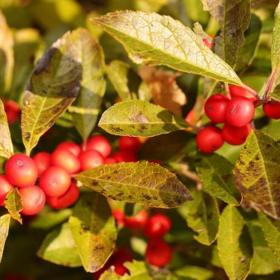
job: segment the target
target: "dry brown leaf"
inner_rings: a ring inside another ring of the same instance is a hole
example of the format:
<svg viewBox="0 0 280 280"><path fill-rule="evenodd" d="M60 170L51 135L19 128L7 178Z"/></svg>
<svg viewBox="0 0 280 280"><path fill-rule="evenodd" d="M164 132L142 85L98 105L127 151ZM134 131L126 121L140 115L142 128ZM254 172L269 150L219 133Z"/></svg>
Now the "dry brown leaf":
<svg viewBox="0 0 280 280"><path fill-rule="evenodd" d="M187 99L184 93L178 86L176 82L176 79L180 74L169 71L165 71L152 67L146 66L142 66L139 70L139 74L143 81L148 85L151 92L152 100L153 98L154 103L159 105L163 107L177 115L182 115L182 111L181 107L187 103Z"/></svg>

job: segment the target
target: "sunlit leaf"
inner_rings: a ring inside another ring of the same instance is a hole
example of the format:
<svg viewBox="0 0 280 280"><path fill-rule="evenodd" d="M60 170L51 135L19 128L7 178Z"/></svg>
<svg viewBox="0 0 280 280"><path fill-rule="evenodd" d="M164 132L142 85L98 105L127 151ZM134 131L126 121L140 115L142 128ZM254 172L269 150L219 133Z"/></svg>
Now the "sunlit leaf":
<svg viewBox="0 0 280 280"><path fill-rule="evenodd" d="M0 217L0 264L1 262L5 245L6 240L9 232L10 220L10 216L11 215L7 214Z"/></svg>
<svg viewBox="0 0 280 280"><path fill-rule="evenodd" d="M106 199L97 193L88 193L81 197L81 198L75 207L72 215L69 220L70 225L73 237L75 241L83 266L87 272L94 272L102 268L114 250L117 236L117 232L114 219L111 214L111 209Z"/></svg>
<svg viewBox="0 0 280 280"><path fill-rule="evenodd" d="M13 190L9 192L5 200L5 207L8 211L10 215L13 219L19 221L17 222L22 223L22 219L20 213L20 212L22 209L22 204L21 199L19 193L17 189L13 189Z"/></svg>
<svg viewBox="0 0 280 280"><path fill-rule="evenodd" d="M22 112L22 130L23 140L27 153L29 154L40 138L55 122L59 117L75 99L79 93L81 72L80 57L80 50L78 42L73 33L68 32L63 37L56 41L41 59L36 66L24 96Z"/></svg>
<svg viewBox="0 0 280 280"><path fill-rule="evenodd" d="M162 134L166 134L178 130L183 129L187 127L183 120L174 116L172 113L161 107L150 103L146 101L135 100L116 103L104 112L99 122L100 127L109 133L116 135L141 136L156 136Z"/></svg>
<svg viewBox="0 0 280 280"><path fill-rule="evenodd" d="M93 19L93 22L102 26L104 30L114 37L123 44L134 62L141 63L145 63L161 65L165 65L180 71L197 74L210 77L219 80L235 84L241 84L240 80L230 66L228 65L212 52L208 47L203 44L202 40L195 35L192 30L181 23L168 16L162 16L155 13L151 13L128 11L121 11L108 14L104 16Z"/></svg>
<svg viewBox="0 0 280 280"><path fill-rule="evenodd" d="M159 165L142 161L144 162L112 164L100 166L76 175L77 180L81 182L84 186L102 194L107 197L112 199L134 203L139 203L149 207L169 208L178 206L184 202L191 199L189 192L185 186L179 181L175 175Z"/></svg>

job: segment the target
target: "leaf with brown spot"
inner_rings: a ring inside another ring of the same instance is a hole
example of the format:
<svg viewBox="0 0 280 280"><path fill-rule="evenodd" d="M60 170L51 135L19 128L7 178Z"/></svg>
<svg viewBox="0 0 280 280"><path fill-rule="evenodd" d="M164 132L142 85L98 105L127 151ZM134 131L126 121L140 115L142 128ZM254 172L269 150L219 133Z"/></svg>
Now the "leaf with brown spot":
<svg viewBox="0 0 280 280"><path fill-rule="evenodd" d="M241 193L243 200L242 202L250 207L263 212L276 219L280 219L280 176L279 172L280 160L280 144L275 141L269 136L259 131L255 131L250 134L244 146L241 150L239 159L236 164L234 171L234 175L237 187Z"/></svg>
<svg viewBox="0 0 280 280"><path fill-rule="evenodd" d="M140 203L147 207L170 208L175 207L192 198L187 188L179 181L175 175L158 164L151 163L143 161L143 162L113 164L100 166L76 175L76 179L81 182L84 186L102 194L106 197L121 201L133 203Z"/></svg>
<svg viewBox="0 0 280 280"><path fill-rule="evenodd" d="M176 73L169 71L165 71L152 67L144 66L139 69L139 75L148 86L150 90L152 98L155 104L159 105L164 108L172 112L176 115L180 116L182 115L182 111L181 107L186 104L187 100L185 93L179 88L176 82L176 78L178 77L178 73Z"/></svg>
<svg viewBox="0 0 280 280"><path fill-rule="evenodd" d="M160 106L152 104L146 101L135 100L116 103L104 112L99 122L99 126L110 134L117 135L140 136L145 136L149 137L163 134L167 134L173 131L184 129L187 127L183 119L176 117L170 112Z"/></svg>
<svg viewBox="0 0 280 280"><path fill-rule="evenodd" d="M25 91L23 99L22 118L21 122L23 142L28 155L31 151L35 147L41 136L46 132L65 111L70 104L74 101L78 94L80 89L81 70L80 51L78 42L74 33L68 32L54 43L37 64L33 73L26 91Z"/></svg>
<svg viewBox="0 0 280 280"><path fill-rule="evenodd" d="M22 204L18 189L13 188L8 194L5 200L4 206L8 211L11 217L15 220L22 224L22 219L20 213L20 212L22 209Z"/></svg>
<svg viewBox="0 0 280 280"><path fill-rule="evenodd" d="M10 158L13 153L13 146L10 132L6 114L4 109L4 105L1 99L0 100L0 155L1 157Z"/></svg>
<svg viewBox="0 0 280 280"><path fill-rule="evenodd" d="M85 193L80 199L74 209L73 214L70 218L69 222L73 237L84 268L88 272L95 272L104 266L104 265L113 252L115 247L115 243L117 238L117 231L114 219L111 213L111 209L106 199L97 193Z"/></svg>

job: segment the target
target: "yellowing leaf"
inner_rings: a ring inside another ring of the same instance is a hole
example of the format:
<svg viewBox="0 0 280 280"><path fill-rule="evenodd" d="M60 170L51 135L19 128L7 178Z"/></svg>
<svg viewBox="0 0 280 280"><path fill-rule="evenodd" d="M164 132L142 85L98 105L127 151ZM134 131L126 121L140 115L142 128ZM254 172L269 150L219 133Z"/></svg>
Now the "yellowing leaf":
<svg viewBox="0 0 280 280"><path fill-rule="evenodd" d="M279 186L280 178L279 170L280 162L280 145L269 136L259 131L257 131L250 134L245 145L241 150L239 159L234 170L234 174L237 186L243 198L242 203L259 211L264 212L274 218L279 219L280 217L280 202L279 198L280 192L280 184Z"/></svg>
<svg viewBox="0 0 280 280"><path fill-rule="evenodd" d="M9 232L10 220L10 216L11 215L7 214L0 217L0 264L2 259L5 243Z"/></svg>
<svg viewBox="0 0 280 280"><path fill-rule="evenodd" d="M186 128L186 125L182 119L175 117L172 113L161 107L150 103L146 101L135 100L116 103L104 112L99 122L100 127L109 133L116 135L143 136L153 136L170 133L170 132Z"/></svg>
<svg viewBox="0 0 280 280"><path fill-rule="evenodd" d="M115 243L117 238L117 232L115 222L113 217L111 214L111 209L106 199L97 193L88 193L81 197L74 209L73 214L70 218L69 222L74 240L84 268L88 272L95 272L104 266L104 265L113 252L115 247Z"/></svg>
<svg viewBox="0 0 280 280"><path fill-rule="evenodd" d="M243 218L237 209L233 206L227 206L220 217L220 221L217 244L219 257L225 271L230 280L241 280L246 279L247 275L249 274L252 254L251 241L246 230L245 222Z"/></svg>
<svg viewBox="0 0 280 280"><path fill-rule="evenodd" d="M27 153L29 154L40 138L55 122L64 112L67 108L75 99L79 92L80 86L81 70L80 51L79 44L73 33L68 32L52 45L52 46L37 64L33 73L28 87L24 94L22 113L22 119L21 123L23 140Z"/></svg>
<svg viewBox="0 0 280 280"><path fill-rule="evenodd" d="M20 223L22 223L22 219L20 213L20 212L22 209L22 204L21 199L19 193L17 189L12 189L8 194L5 200L5 207L8 211L10 215L12 218Z"/></svg>
<svg viewBox="0 0 280 280"><path fill-rule="evenodd" d="M76 175L76 179L81 182L84 186L102 194L107 197L116 200L134 203L139 203L149 207L169 208L178 206L184 202L191 199L190 193L184 185L179 181L175 175L159 165L142 161L144 162L112 164L100 166Z"/></svg>
<svg viewBox="0 0 280 280"><path fill-rule="evenodd" d="M145 63L161 65L165 65L177 70L190 73L198 74L234 84L241 84L240 80L232 68L205 46L200 38L196 36L192 30L181 23L168 16L162 16L155 13L151 13L128 11L121 11L108 14L104 16L92 19L94 23L101 25L103 29L123 44L133 61L137 63Z"/></svg>
<svg viewBox="0 0 280 280"><path fill-rule="evenodd" d="M3 102L2 102L0 98L0 156L2 157L9 158L13 153L13 146L10 133L9 126L7 121L7 117L5 111Z"/></svg>

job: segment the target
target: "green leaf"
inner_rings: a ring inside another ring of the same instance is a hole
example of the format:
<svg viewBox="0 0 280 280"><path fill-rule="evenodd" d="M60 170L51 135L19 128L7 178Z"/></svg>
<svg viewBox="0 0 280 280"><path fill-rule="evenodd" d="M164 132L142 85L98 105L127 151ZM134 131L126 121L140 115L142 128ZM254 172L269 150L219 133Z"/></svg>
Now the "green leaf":
<svg viewBox="0 0 280 280"><path fill-rule="evenodd" d="M0 217L0 264L2 259L2 258L5 245L6 240L9 232L10 220L10 215L8 214L6 214Z"/></svg>
<svg viewBox="0 0 280 280"><path fill-rule="evenodd" d="M221 57L232 66L236 65L239 50L242 46L244 41L244 32L248 29L250 22L250 0L236 0L226 1L216 0L212 1L208 0L203 0L204 8L209 11L212 16L218 21L221 27L221 31L220 36L216 38L216 42L218 45L218 52Z"/></svg>
<svg viewBox="0 0 280 280"><path fill-rule="evenodd" d="M280 203L279 198L280 192L280 188L279 184L280 180L278 169L280 165L280 145L269 136L259 131L255 131L250 134L244 146L241 150L239 159L236 164L234 171L234 175L237 187L242 195L242 203L247 206L255 209L258 211L262 211L274 218L279 219L280 217Z"/></svg>
<svg viewBox="0 0 280 280"><path fill-rule="evenodd" d="M202 183L203 190L213 196L229 204L238 205L237 193L234 184L234 179L232 175L232 171L233 167L231 163L223 157L215 154L211 155L202 157L196 164L196 169L199 177Z"/></svg>
<svg viewBox="0 0 280 280"><path fill-rule="evenodd" d="M180 277L187 277L187 279L198 280L208 280L213 279L214 276L212 271L209 270L202 267L190 265L187 265L175 271L175 275L179 276Z"/></svg>
<svg viewBox="0 0 280 280"><path fill-rule="evenodd" d="M244 35L245 35L245 40L239 50L238 54L236 67L236 71L239 71L249 66L253 61L255 57L258 45L261 32L262 24L262 23L259 17L252 13L251 17L251 21L248 30L247 29Z"/></svg>
<svg viewBox="0 0 280 280"><path fill-rule="evenodd" d="M280 264L280 249L279 245L280 235L280 224L278 221L274 221L265 215L261 213L259 215L259 219L263 233L264 233L264 237L267 242L268 247L271 249L278 263Z"/></svg>
<svg viewBox="0 0 280 280"><path fill-rule="evenodd" d="M5 94L10 88L11 86L13 76L14 62L14 54L13 49L14 43L13 36L12 32L7 24L6 20L4 16L0 10L0 91L1 95Z"/></svg>
<svg viewBox="0 0 280 280"><path fill-rule="evenodd" d="M134 6L136 10L139 10L147 12L156 12L161 9L164 5L168 4L168 1L170 0L133 0L134 2Z"/></svg>
<svg viewBox="0 0 280 280"><path fill-rule="evenodd" d="M233 206L229 205L224 210L220 218L220 223L219 227L218 240L217 242L219 258L224 268L226 273L230 280L240 280L245 279L249 273L251 264L252 250L251 246L251 241L249 238L247 230L246 232L245 222L243 218L237 209Z"/></svg>
<svg viewBox="0 0 280 280"><path fill-rule="evenodd" d="M185 218L188 225L196 234L194 237L194 239L203 244L208 246L212 244L216 239L219 223L219 211L218 204L215 198L214 198L202 192L194 191L190 194L192 194L193 200L186 203L178 209L179 213Z"/></svg>
<svg viewBox="0 0 280 280"><path fill-rule="evenodd" d="M271 57L272 62L272 66L275 70L275 68L279 67L280 61L280 3L279 3L275 11L275 17L273 33L272 38Z"/></svg>
<svg viewBox="0 0 280 280"><path fill-rule="evenodd" d="M71 35L75 43L77 49L79 49L79 58L82 68L82 74L81 87L79 96L71 108L71 112L73 112L73 123L84 140L86 140L90 134L96 123L98 114L99 114L103 96L106 88L106 83L104 77L104 55L101 46L95 41L90 33L85 29L80 28L73 31Z"/></svg>
<svg viewBox="0 0 280 280"><path fill-rule="evenodd" d="M269 248L264 236L261 226L256 220L254 220L247 222L247 224L249 229L253 244L253 256L251 268L250 272L251 274L262 275L267 275L279 270L280 266L280 264L275 257L272 250Z"/></svg>
<svg viewBox="0 0 280 280"><path fill-rule="evenodd" d="M81 182L84 186L100 193L109 198L132 203L139 203L149 207L168 208L175 207L186 201L191 199L190 193L184 185L179 181L175 175L159 165L160 164L149 163L144 161L142 162L113 164L100 166L76 175L76 179Z"/></svg>
<svg viewBox="0 0 280 280"><path fill-rule="evenodd" d="M13 146L11 138L11 136L8 123L7 121L7 117L4 109L4 105L1 99L0 100L0 157L10 158L13 153Z"/></svg>
<svg viewBox="0 0 280 280"><path fill-rule="evenodd" d="M52 231L47 235L42 244L38 252L38 256L45 260L56 264L65 266L70 267L81 267L81 262L71 231L69 223L64 223L60 228Z"/></svg>
<svg viewBox="0 0 280 280"><path fill-rule="evenodd" d="M22 113L22 121L21 125L22 129L23 141L27 152L29 155L34 146L35 147L40 138L55 122L64 112L67 108L75 99L79 93L81 72L80 57L80 50L77 46L78 42L73 33L68 32L55 42L38 63L33 73L29 84L24 94Z"/></svg>
<svg viewBox="0 0 280 280"><path fill-rule="evenodd" d="M165 65L177 70L190 73L198 74L222 81L241 85L241 81L231 67L222 60L203 44L202 40L194 34L192 30L181 23L168 16L162 16L155 13L151 13L128 11L121 11L108 14L104 16L92 19L94 23L101 25L103 29L124 45L124 46L135 63L145 63L161 65Z"/></svg>
<svg viewBox="0 0 280 280"><path fill-rule="evenodd" d="M126 63L122 61L117 60L113 60L106 68L106 69L108 77L113 85L119 96L122 100L131 99L131 95L130 90L128 86L128 75L129 65Z"/></svg>
<svg viewBox="0 0 280 280"><path fill-rule="evenodd" d="M106 199L98 194L96 193L88 193L81 197L81 198L75 207L72 215L69 220L70 227L84 268L87 272L95 272L104 266L104 265L113 252L115 247L115 243L117 238L117 231L114 219L111 213L111 209Z"/></svg>
<svg viewBox="0 0 280 280"><path fill-rule="evenodd" d="M146 101L136 100L120 102L112 106L104 112L99 122L99 126L107 132L116 135L143 136L151 137L152 136L156 136L162 134L167 134L174 131L186 128L184 121L176 117L170 112L160 106L152 104Z"/></svg>
<svg viewBox="0 0 280 280"><path fill-rule="evenodd" d="M5 207L8 211L11 217L15 220L22 224L22 219L20 213L20 212L22 209L22 204L21 199L19 193L17 189L12 189L8 194L5 200Z"/></svg>

